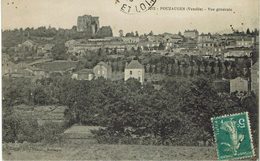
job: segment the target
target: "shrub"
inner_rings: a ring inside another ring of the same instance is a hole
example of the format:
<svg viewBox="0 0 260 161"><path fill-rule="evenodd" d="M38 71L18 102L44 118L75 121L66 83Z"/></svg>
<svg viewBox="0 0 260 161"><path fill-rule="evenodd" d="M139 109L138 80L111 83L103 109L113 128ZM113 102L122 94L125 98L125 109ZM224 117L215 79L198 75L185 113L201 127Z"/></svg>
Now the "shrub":
<svg viewBox="0 0 260 161"><path fill-rule="evenodd" d="M58 123L50 122L48 122L43 125L39 127L38 133L40 138L43 142L49 143L53 143L59 141L60 137L60 135L64 130L64 129L63 125L62 125Z"/></svg>
<svg viewBox="0 0 260 161"><path fill-rule="evenodd" d="M39 127L36 119L28 118L28 120L22 120L20 123L20 125L18 131L17 141L22 143L26 141L27 142L35 143L40 141L42 139L39 137L39 133L38 131Z"/></svg>
<svg viewBox="0 0 260 161"><path fill-rule="evenodd" d="M26 120L21 120L21 118L17 115L13 113L11 114L6 114L6 112L3 116L3 141L8 143L9 142L16 142L16 141L21 143L25 142L34 143L42 141L48 143L53 143L59 141L60 136L58 135L63 132L64 128L64 126L57 123L49 122L43 125L39 126L36 119L30 118Z"/></svg>
<svg viewBox="0 0 260 161"><path fill-rule="evenodd" d="M13 142L13 143L18 139L17 136L18 138L18 133L20 125L21 119L14 114L7 112L9 113L3 113L3 141L6 142Z"/></svg>

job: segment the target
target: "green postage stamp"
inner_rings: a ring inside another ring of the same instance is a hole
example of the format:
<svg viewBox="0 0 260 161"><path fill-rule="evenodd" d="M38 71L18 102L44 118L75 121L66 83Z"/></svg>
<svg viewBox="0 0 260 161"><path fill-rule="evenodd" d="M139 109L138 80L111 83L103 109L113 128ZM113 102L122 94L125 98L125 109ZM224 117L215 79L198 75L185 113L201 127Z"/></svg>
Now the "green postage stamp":
<svg viewBox="0 0 260 161"><path fill-rule="evenodd" d="M218 117L215 117L211 119L213 127L215 137L215 141L217 146L218 159L222 160L237 159L247 158L255 156L254 151L254 147L253 147L251 131L250 126L248 114L247 112L243 112L245 113L240 113L231 115L227 115Z"/></svg>

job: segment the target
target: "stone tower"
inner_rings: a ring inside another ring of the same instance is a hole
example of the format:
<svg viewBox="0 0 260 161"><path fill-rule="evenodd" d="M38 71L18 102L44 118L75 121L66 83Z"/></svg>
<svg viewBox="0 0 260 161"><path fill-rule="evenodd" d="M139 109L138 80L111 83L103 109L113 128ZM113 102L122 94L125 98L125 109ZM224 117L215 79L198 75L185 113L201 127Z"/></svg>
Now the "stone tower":
<svg viewBox="0 0 260 161"><path fill-rule="evenodd" d="M96 34L100 27L99 24L99 17L93 17L90 15L82 15L84 16L79 16L77 20L77 31L80 32L89 32L87 33L94 35L92 34Z"/></svg>

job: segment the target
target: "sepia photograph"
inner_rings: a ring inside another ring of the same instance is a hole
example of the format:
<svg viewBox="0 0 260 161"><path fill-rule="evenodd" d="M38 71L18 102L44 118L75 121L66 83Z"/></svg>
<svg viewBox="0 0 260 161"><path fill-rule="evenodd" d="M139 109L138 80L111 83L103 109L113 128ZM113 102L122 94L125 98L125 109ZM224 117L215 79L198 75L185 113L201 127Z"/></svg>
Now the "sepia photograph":
<svg viewBox="0 0 260 161"><path fill-rule="evenodd" d="M254 161L259 160L259 14L260 0L64 0L1 0L1 59L2 127L2 160L10 161L19 160L65 161L88 160L167 160L171 161L190 160L245 160Z"/></svg>

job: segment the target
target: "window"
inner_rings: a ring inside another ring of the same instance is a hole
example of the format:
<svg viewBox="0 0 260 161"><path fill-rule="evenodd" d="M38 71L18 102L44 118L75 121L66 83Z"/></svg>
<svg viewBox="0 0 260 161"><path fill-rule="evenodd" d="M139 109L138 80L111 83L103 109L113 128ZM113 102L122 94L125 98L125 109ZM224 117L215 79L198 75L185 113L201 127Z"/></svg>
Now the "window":
<svg viewBox="0 0 260 161"><path fill-rule="evenodd" d="M100 70L98 70L98 74L100 74Z"/></svg>
<svg viewBox="0 0 260 161"><path fill-rule="evenodd" d="M130 75L132 75L132 71L130 71Z"/></svg>

